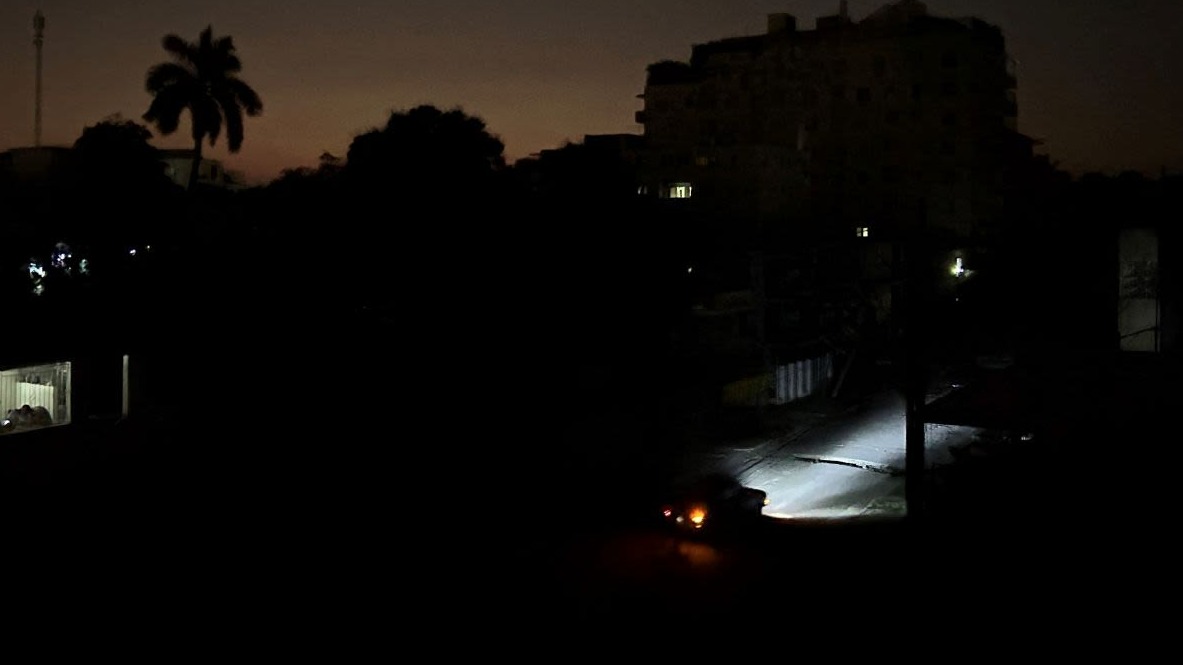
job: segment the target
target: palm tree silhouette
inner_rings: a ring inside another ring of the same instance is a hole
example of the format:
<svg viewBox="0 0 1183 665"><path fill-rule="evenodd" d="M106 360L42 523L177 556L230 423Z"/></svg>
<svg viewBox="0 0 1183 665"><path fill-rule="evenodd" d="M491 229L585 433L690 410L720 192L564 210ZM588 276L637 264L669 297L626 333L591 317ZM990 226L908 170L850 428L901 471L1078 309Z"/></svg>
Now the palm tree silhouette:
<svg viewBox="0 0 1183 665"><path fill-rule="evenodd" d="M177 130L182 111L189 109L194 143L194 155L188 186L191 191L196 184L204 140L208 135L210 144L214 146L224 123L230 152L238 152L243 140L243 114L254 117L262 113L262 103L258 95L251 87L236 76L243 68L230 36L213 38L211 25L201 32L197 43L191 43L172 33L163 37L163 48L173 56L174 61L157 64L149 69L146 78L146 89L154 98L143 119L155 125L163 135L168 135Z"/></svg>

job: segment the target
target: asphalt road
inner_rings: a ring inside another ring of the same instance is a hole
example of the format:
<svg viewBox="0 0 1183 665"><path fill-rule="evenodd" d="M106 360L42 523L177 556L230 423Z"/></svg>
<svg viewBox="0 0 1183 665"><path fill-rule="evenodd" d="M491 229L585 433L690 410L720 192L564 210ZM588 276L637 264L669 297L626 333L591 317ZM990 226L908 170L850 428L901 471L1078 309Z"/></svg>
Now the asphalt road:
<svg viewBox="0 0 1183 665"><path fill-rule="evenodd" d="M904 487L905 455L905 417L903 396L894 390L874 394L846 411L821 420L804 430L768 440L718 451L719 463L747 485L768 491L771 503L766 509L766 514L789 519L832 519L852 517L903 518L906 514ZM956 451L985 445L991 434L975 428L931 424L926 427L925 467L931 469L953 463Z"/></svg>

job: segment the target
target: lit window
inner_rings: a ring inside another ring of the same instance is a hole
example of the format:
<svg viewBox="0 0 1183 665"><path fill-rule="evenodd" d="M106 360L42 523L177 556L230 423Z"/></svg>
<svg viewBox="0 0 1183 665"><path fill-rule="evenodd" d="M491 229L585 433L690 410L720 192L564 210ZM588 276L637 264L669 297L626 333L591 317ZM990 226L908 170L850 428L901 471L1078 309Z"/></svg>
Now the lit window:
<svg viewBox="0 0 1183 665"><path fill-rule="evenodd" d="M685 199L692 197L692 186L688 183L676 183L669 186L669 198Z"/></svg>
<svg viewBox="0 0 1183 665"><path fill-rule="evenodd" d="M70 362L62 362L50 364L0 370L0 434L16 433L54 425L68 424L71 420L70 411Z"/></svg>
<svg viewBox="0 0 1183 665"><path fill-rule="evenodd" d="M954 276L960 277L964 275L966 271L963 265L963 260L961 257L957 257L955 260L954 266L952 267L951 272Z"/></svg>
<svg viewBox="0 0 1183 665"><path fill-rule="evenodd" d="M869 227L856 227L856 236L862 238L869 237Z"/></svg>

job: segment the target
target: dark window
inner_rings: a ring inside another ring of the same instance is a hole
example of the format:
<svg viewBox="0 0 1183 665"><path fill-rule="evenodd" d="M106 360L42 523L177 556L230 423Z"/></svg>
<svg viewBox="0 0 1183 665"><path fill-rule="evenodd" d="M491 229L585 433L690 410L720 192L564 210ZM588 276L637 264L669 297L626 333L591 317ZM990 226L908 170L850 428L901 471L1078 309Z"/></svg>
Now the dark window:
<svg viewBox="0 0 1183 665"><path fill-rule="evenodd" d="M859 103L866 104L871 101L871 90L867 87L860 87L857 91L857 99Z"/></svg>
<svg viewBox="0 0 1183 665"><path fill-rule="evenodd" d="M885 118L888 124L895 125L899 123L900 119L900 115L898 111L887 111Z"/></svg>
<svg viewBox="0 0 1183 665"><path fill-rule="evenodd" d="M958 57L956 53L951 51L943 54L941 61L942 68L953 69L958 66Z"/></svg>
<svg viewBox="0 0 1183 665"><path fill-rule="evenodd" d="M873 65L874 74L878 77L884 76L886 72L886 58L883 56L874 56Z"/></svg>
<svg viewBox="0 0 1183 665"><path fill-rule="evenodd" d="M914 84L912 88L912 97L913 101L919 101L922 96L922 86L919 84Z"/></svg>
<svg viewBox="0 0 1183 665"><path fill-rule="evenodd" d="M845 99L845 89L842 85L837 85L832 87L831 92L833 99Z"/></svg>
<svg viewBox="0 0 1183 665"><path fill-rule="evenodd" d="M942 141L940 147L940 151L941 155L950 156L955 154L955 147L952 141Z"/></svg>
<svg viewBox="0 0 1183 665"><path fill-rule="evenodd" d="M957 117L955 113L952 112L948 112L943 115L942 124L947 127L951 127L956 126L957 122Z"/></svg>
<svg viewBox="0 0 1183 665"><path fill-rule="evenodd" d="M947 81L941 84L941 91L942 95L949 97L956 96L958 92L958 88L956 82Z"/></svg>

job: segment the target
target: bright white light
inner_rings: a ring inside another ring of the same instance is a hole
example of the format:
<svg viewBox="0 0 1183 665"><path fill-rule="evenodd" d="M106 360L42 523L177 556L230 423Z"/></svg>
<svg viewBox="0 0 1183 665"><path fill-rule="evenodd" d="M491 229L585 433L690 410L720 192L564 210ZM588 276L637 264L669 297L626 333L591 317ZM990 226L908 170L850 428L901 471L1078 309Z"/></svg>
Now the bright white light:
<svg viewBox="0 0 1183 665"><path fill-rule="evenodd" d="M954 266L951 271L954 276L960 277L964 275L966 271L963 266L963 259L960 257L956 257Z"/></svg>
<svg viewBox="0 0 1183 665"><path fill-rule="evenodd" d="M692 273L693 271L693 267L688 267L687 269L687 273Z"/></svg>
<svg viewBox="0 0 1183 665"><path fill-rule="evenodd" d="M869 227L856 227L856 236L864 238L869 237Z"/></svg>
<svg viewBox="0 0 1183 665"><path fill-rule="evenodd" d="M751 451L737 451L746 467L735 476L743 485L764 490L771 501L762 514L777 519L891 519L907 516L904 471L906 464L906 412L903 397L895 393L874 398L862 412L824 424L819 430L796 441L793 445L769 454L756 464L748 465ZM968 427L927 424L925 428L925 464L931 468L954 462L952 448L976 439L981 431Z"/></svg>
<svg viewBox="0 0 1183 665"><path fill-rule="evenodd" d="M133 248L134 249L129 250L129 254L132 256L134 256L137 254L137 250Z"/></svg>
<svg viewBox="0 0 1183 665"><path fill-rule="evenodd" d="M67 268L66 261L72 257L72 253L70 247L64 243L60 242L55 245L53 250L50 255L50 262L52 267L59 268Z"/></svg>
<svg viewBox="0 0 1183 665"><path fill-rule="evenodd" d="M28 265L29 274L31 278L44 278L46 274L45 268L38 263L31 261Z"/></svg>
<svg viewBox="0 0 1183 665"><path fill-rule="evenodd" d="M691 198L692 194L692 186L688 183L677 183L669 186L669 198Z"/></svg>

